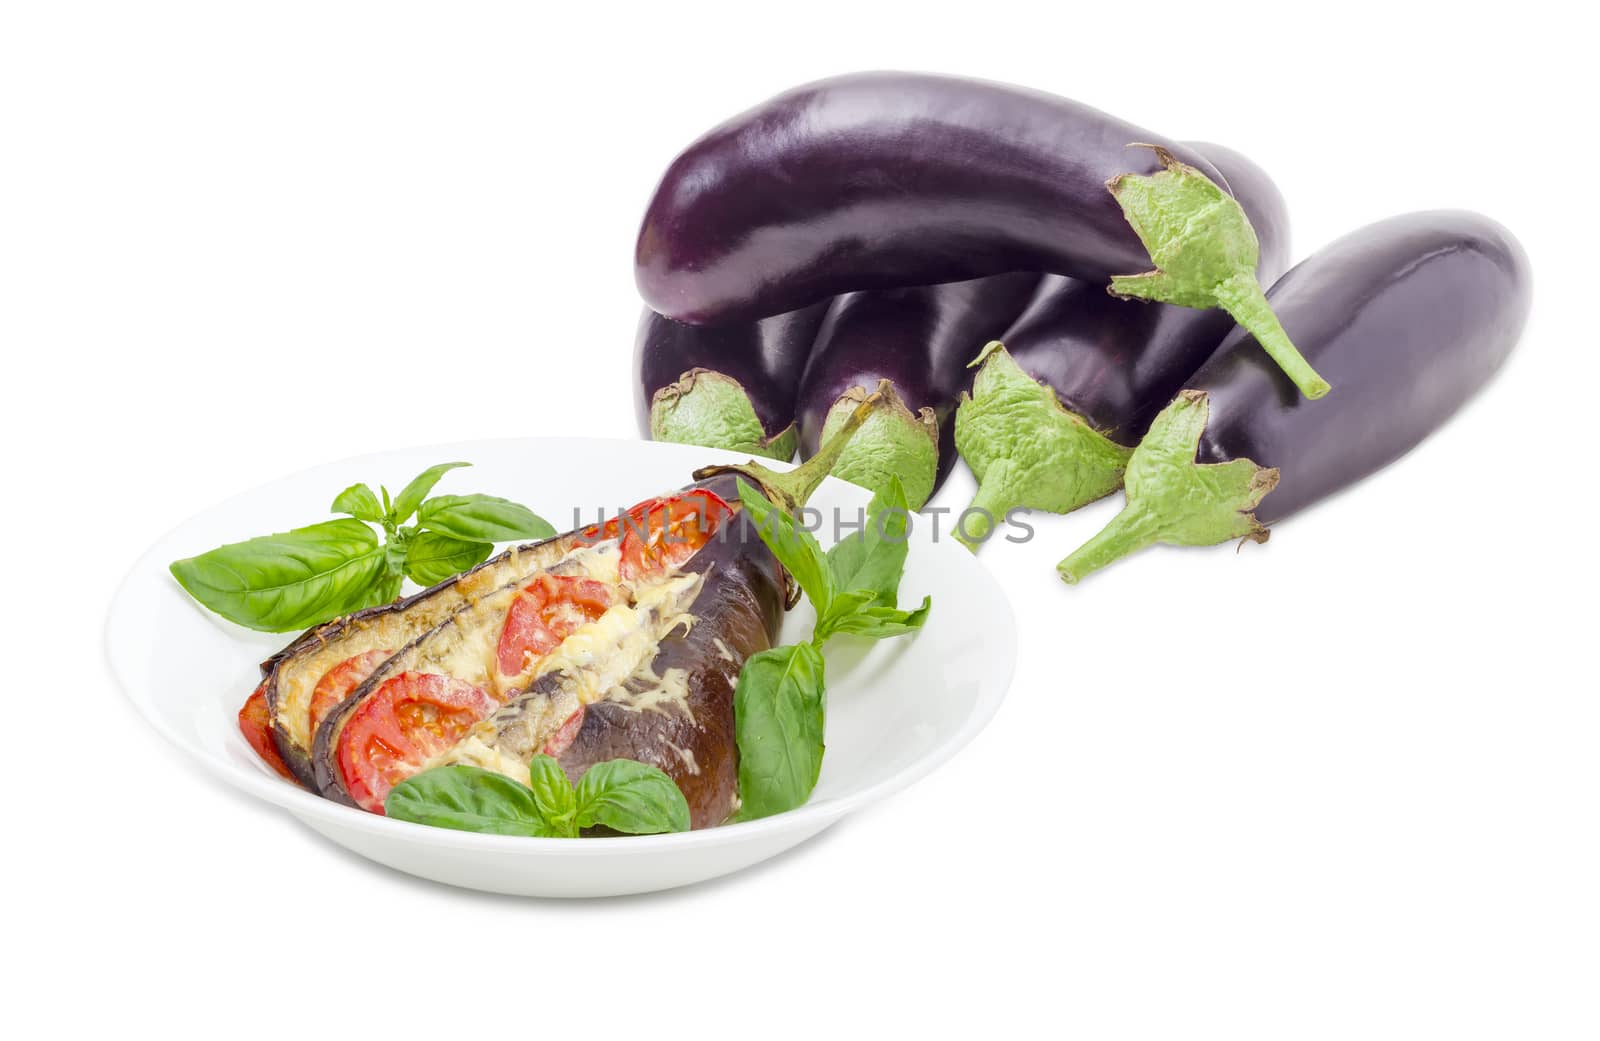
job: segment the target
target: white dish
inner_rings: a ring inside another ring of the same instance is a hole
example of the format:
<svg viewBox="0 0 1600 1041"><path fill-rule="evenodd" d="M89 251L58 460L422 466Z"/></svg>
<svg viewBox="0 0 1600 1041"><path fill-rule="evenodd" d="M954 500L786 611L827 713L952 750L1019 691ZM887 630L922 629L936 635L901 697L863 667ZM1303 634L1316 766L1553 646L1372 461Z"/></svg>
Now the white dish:
<svg viewBox="0 0 1600 1041"><path fill-rule="evenodd" d="M392 868L441 882L498 893L564 897L617 895L665 889L717 877L760 862L815 835L847 813L903 788L954 755L990 721L1010 682L1016 658L1015 627L1007 599L989 573L954 539L934 540L929 523L914 523L901 597L904 606L931 594L934 607L921 633L868 645L839 638L828 645L827 751L818 787L805 807L766 819L683 834L579 840L537 839L474 834L395 821L326 801L279 778L257 758L236 729L236 711L259 680L259 662L293 638L245 631L204 611L184 594L166 570L169 562L227 542L320 520L336 492L357 480L396 488L429 464L462 458L475 464L441 481L440 491L481 491L523 501L563 531L594 520L600 506L610 511L685 483L696 466L743 459L731 453L661 443L580 439L522 439L476 442L391 452L329 464L252 490L189 520L151 547L127 576L110 609L106 642L113 671L137 708L158 732L223 780L287 810L332 841ZM853 518L869 496L853 485L829 478L811 500L828 518L836 506ZM785 621L784 642L806 638L812 615L804 602ZM831 529L817 533L825 547L835 539Z"/></svg>

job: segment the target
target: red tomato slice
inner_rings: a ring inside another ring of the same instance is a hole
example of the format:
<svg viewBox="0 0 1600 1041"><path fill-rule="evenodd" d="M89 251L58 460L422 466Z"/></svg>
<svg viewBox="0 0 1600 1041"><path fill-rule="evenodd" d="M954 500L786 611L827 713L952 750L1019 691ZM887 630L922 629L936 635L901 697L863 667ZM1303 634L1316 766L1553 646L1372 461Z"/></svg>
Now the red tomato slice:
<svg viewBox="0 0 1600 1041"><path fill-rule="evenodd" d="M605 520L603 524L589 527L583 531L583 537L591 541L604 541L618 538L622 534L625 523L642 529L649 509L662 501L658 498L652 498L635 505L617 516Z"/></svg>
<svg viewBox="0 0 1600 1041"><path fill-rule="evenodd" d="M631 581L650 574L675 568L686 562L706 544L725 520L733 514L733 508L721 497L705 489L696 489L671 497L640 505L646 507L644 524L623 525L620 572L624 579Z"/></svg>
<svg viewBox="0 0 1600 1041"><path fill-rule="evenodd" d="M395 653L391 650L378 649L348 658L331 669L318 681L311 698L309 710L311 732L314 733L329 711L338 705L380 665Z"/></svg>
<svg viewBox="0 0 1600 1041"><path fill-rule="evenodd" d="M454 746L469 728L493 712L496 702L476 686L448 676L407 672L384 682L353 711L341 731L335 753L337 768L351 797L361 808L380 814L390 788L416 773L426 760Z"/></svg>
<svg viewBox="0 0 1600 1041"><path fill-rule="evenodd" d="M550 653L578 627L599 617L613 604L612 590L603 583L578 577L542 575L516 595L508 612L497 649L497 661L500 672L506 676L519 676L536 660Z"/></svg>
<svg viewBox="0 0 1600 1041"><path fill-rule="evenodd" d="M551 737L544 748L543 753L557 758L568 749L576 739L582 727L585 716L585 708L581 704L577 711L573 713Z"/></svg>
<svg viewBox="0 0 1600 1041"><path fill-rule="evenodd" d="M290 780L296 780L281 757L272 736L270 716L266 702L264 683L251 694L238 713L238 724L242 734L249 745L266 763L282 776Z"/></svg>

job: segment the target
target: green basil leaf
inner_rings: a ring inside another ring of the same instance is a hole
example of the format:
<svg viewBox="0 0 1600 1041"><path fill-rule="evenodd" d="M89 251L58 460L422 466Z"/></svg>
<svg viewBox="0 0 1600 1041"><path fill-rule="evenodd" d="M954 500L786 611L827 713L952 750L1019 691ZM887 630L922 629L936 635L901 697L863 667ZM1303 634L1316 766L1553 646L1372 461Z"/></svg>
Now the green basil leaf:
<svg viewBox="0 0 1600 1041"><path fill-rule="evenodd" d="M343 518L228 545L170 564L170 571L182 587L204 606L232 622L258 631L277 632L300 630L381 601L386 557L375 533L363 521Z"/></svg>
<svg viewBox="0 0 1600 1041"><path fill-rule="evenodd" d="M538 754L530 762L530 788L532 797L542 816L546 834L551 837L578 837L577 802L573 787L562 769L554 758L545 754Z"/></svg>
<svg viewBox="0 0 1600 1041"><path fill-rule="evenodd" d="M385 511L376 494L365 483L357 483L347 488L338 495L330 508L331 512L349 514L361 520L376 523L383 522Z"/></svg>
<svg viewBox="0 0 1600 1041"><path fill-rule="evenodd" d="M740 819L756 819L798 807L807 801L819 775L824 751L824 661L814 646L808 643L774 648L754 655L743 666L735 692L735 718L739 760Z"/></svg>
<svg viewBox="0 0 1600 1041"><path fill-rule="evenodd" d="M424 771L396 785L385 798L385 814L390 818L439 827L490 834L525 836L546 836L550 834L545 816L529 788L499 773L469 766L447 766Z"/></svg>
<svg viewBox="0 0 1600 1041"><path fill-rule="evenodd" d="M831 635L842 630L841 626L851 617L875 602L878 594L869 589L860 589L835 594L825 614L817 620L813 633L812 642L819 646Z"/></svg>
<svg viewBox="0 0 1600 1041"><path fill-rule="evenodd" d="M547 538L556 534L554 527L524 506L502 498L484 495L442 496L427 500L421 506L418 518L419 525L425 529L467 541L492 542Z"/></svg>
<svg viewBox="0 0 1600 1041"><path fill-rule="evenodd" d="M931 599L926 597L917 609L909 612L882 606L867 606L838 619L829 630L829 634L849 634L877 639L907 634L919 630L923 625L931 606Z"/></svg>
<svg viewBox="0 0 1600 1041"><path fill-rule="evenodd" d="M422 586L431 586L466 571L487 559L493 548L491 544L461 540L429 531L422 531L411 538L405 546L404 573Z"/></svg>
<svg viewBox="0 0 1600 1041"><path fill-rule="evenodd" d="M827 558L814 537L798 525L794 518L775 506L746 481L738 480L739 498L762 539L784 567L791 573L812 604L819 618L827 613L835 591L832 575Z"/></svg>
<svg viewBox="0 0 1600 1041"><path fill-rule="evenodd" d="M869 590L876 594L875 602L893 608L908 551L907 535L910 513L904 489L898 477L891 474L888 486L878 492L869 503L863 530L837 542L828 552L827 557L836 588L840 590Z"/></svg>
<svg viewBox="0 0 1600 1041"><path fill-rule="evenodd" d="M691 825L687 801L675 782L657 767L630 759L615 759L594 765L585 773L576 789L577 823L580 828L599 825L630 834L649 834L686 831Z"/></svg>
<svg viewBox="0 0 1600 1041"><path fill-rule="evenodd" d="M377 592L372 599L372 605L392 602L399 597L403 586L404 575L390 572L377 586Z"/></svg>
<svg viewBox="0 0 1600 1041"><path fill-rule="evenodd" d="M424 471L409 483L394 500L388 511L391 521L396 524L402 523L418 510L429 493L446 472L451 470L471 466L466 462L453 462L434 465Z"/></svg>

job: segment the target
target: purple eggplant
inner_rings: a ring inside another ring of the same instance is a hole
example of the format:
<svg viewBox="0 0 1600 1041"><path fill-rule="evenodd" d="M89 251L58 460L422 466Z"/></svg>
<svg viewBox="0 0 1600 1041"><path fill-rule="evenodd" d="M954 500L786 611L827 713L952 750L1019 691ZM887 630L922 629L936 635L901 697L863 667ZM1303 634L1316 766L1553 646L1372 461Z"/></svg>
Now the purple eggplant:
<svg viewBox="0 0 1600 1041"><path fill-rule="evenodd" d="M801 384L797 408L802 455L808 459L866 395L887 379L889 406L856 434L833 469L834 475L875 491L884 488L891 473L900 476L911 508L919 508L949 473L955 457L948 413L971 376L965 364L978 347L1003 331L1027 304L1042 276L1031 273L1012 273L950 284L849 294L836 301L822 326Z"/></svg>
<svg viewBox="0 0 1600 1041"><path fill-rule="evenodd" d="M1097 283L1049 275L1025 313L981 356L972 396L963 396L953 425L957 446L978 479L979 487L956 536L975 546L1013 509L1027 508L1066 513L1117 489L1129 456L1153 417L1219 345L1235 324L1225 312L1116 299ZM1257 276L1270 283L1288 268L1289 218L1283 198L1266 173L1238 153L1213 144L1186 143L1221 169L1256 232L1261 247Z"/></svg>
<svg viewBox="0 0 1600 1041"><path fill-rule="evenodd" d="M738 322L712 326L689 326L645 309L638 327L634 367L638 378L638 410L641 431L652 439L742 451L785 461L794 455L797 437L794 421L796 392L812 343L828 308L826 302L754 322Z"/></svg>
<svg viewBox="0 0 1600 1041"><path fill-rule="evenodd" d="M1217 170L1195 152L1088 107L1046 93L977 80L912 73L866 73L824 80L789 91L723 124L694 143L669 166L646 211L636 245L636 279L647 305L674 319L697 324L760 319L847 292L937 284L1023 270L1062 274L1103 283L1122 295L1200 308L1221 307L1253 330L1309 397L1326 393L1326 383L1300 358L1274 318L1254 275L1257 247L1254 234Z"/></svg>
<svg viewBox="0 0 1600 1041"><path fill-rule="evenodd" d="M1264 542L1268 525L1354 483L1400 457L1441 425L1494 374L1519 339L1530 305L1530 276L1525 253L1507 230L1484 216L1443 210L1392 218L1347 235L1290 270L1270 290L1273 305L1309 358L1332 377L1339 391L1324 403L1306 404L1245 329L1236 328L1172 403L1158 415L1130 460L1126 476L1127 506L1103 531L1059 564L1059 572L1069 583L1153 542L1206 546L1238 537Z"/></svg>

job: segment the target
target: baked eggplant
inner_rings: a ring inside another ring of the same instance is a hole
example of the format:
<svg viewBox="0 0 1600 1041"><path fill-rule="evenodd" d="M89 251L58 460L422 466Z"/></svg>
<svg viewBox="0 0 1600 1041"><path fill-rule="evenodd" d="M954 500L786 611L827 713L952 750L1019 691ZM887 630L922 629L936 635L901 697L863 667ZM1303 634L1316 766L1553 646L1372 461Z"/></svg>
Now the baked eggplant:
<svg viewBox="0 0 1600 1041"><path fill-rule="evenodd" d="M313 706L319 699L336 704L378 663L435 628L470 603L496 591L514 587L568 554L579 540L570 534L536 543L512 548L468 571L411 596L350 614L310 629L262 664L263 688L274 743L283 762L301 785L315 787L311 756L314 735Z"/></svg>

